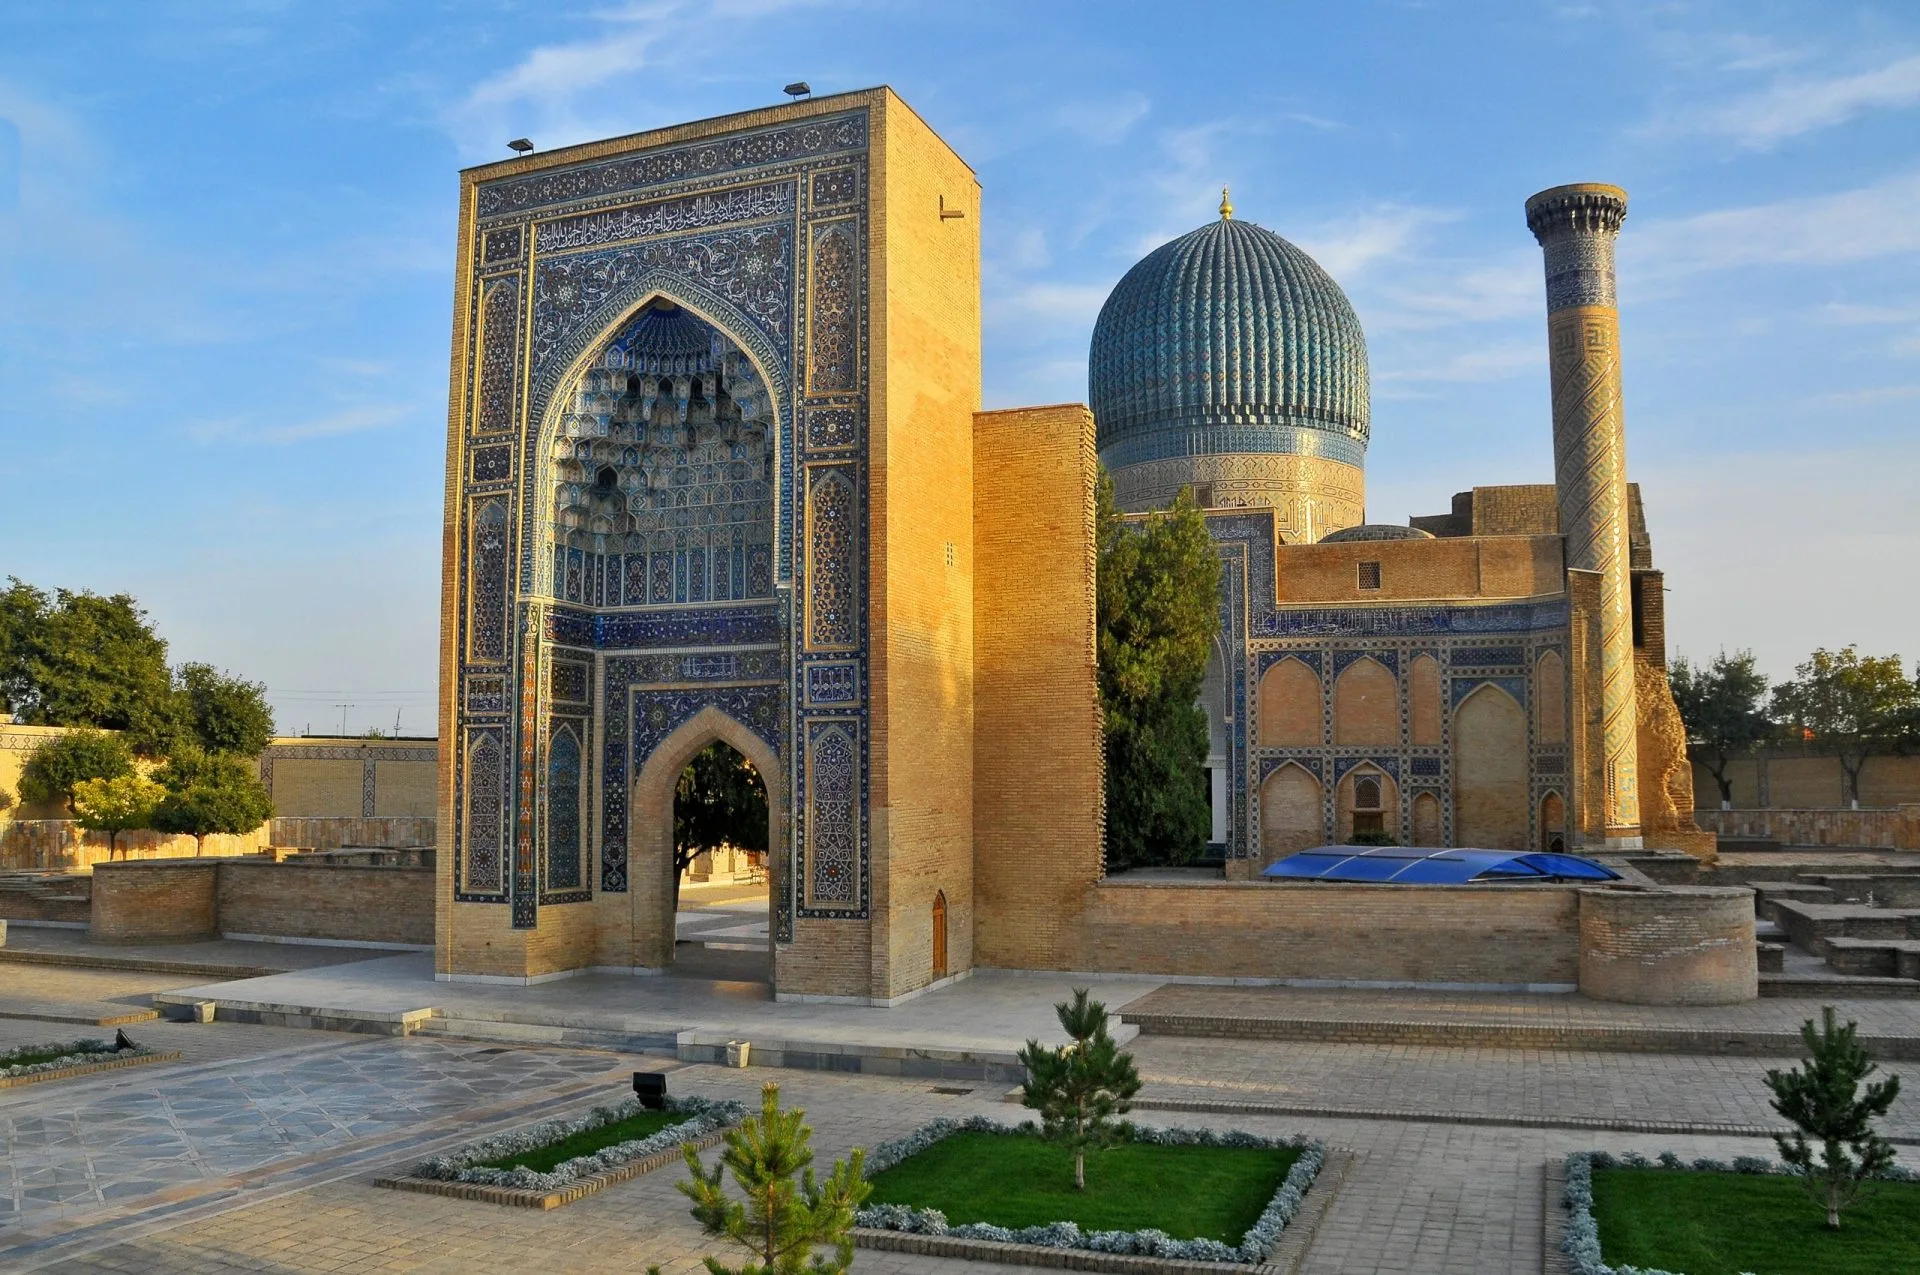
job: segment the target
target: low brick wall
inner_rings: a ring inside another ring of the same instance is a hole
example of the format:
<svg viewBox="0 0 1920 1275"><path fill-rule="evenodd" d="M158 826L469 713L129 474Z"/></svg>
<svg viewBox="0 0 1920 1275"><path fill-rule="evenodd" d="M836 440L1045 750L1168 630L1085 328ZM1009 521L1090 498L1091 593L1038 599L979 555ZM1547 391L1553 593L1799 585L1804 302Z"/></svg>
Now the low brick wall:
<svg viewBox="0 0 1920 1275"><path fill-rule="evenodd" d="M297 859L283 863L237 861L221 865L217 890L220 932L430 946L434 940L434 870L430 867L397 867L302 863Z"/></svg>
<svg viewBox="0 0 1920 1275"><path fill-rule="evenodd" d="M188 941L228 934L429 946L433 941L435 872L429 867L375 867L236 859L190 860L98 864L93 877L91 932L100 941L122 943Z"/></svg>
<svg viewBox="0 0 1920 1275"><path fill-rule="evenodd" d="M1854 810L1814 808L1784 809L1701 809L1694 812L1696 823L1724 838L1771 840L1787 845L1883 848L1888 849L1920 849L1920 804L1905 804L1892 808Z"/></svg>
<svg viewBox="0 0 1920 1275"><path fill-rule="evenodd" d="M343 817L274 818L270 823L272 844L324 850L350 846L391 847L429 846L435 845L437 820L432 817L347 818Z"/></svg>
<svg viewBox="0 0 1920 1275"><path fill-rule="evenodd" d="M1580 992L1598 999L1637 1004L1715 1005L1748 1002L1758 997L1758 970L1755 944L1753 892L1740 887L1662 887L1650 889L1586 888L1579 891Z"/></svg>
<svg viewBox="0 0 1920 1275"><path fill-rule="evenodd" d="M71 819L0 820L0 869L41 870L87 869L96 863L195 857L197 844L191 836L143 830L124 831L117 837L117 849L110 850L108 833L88 832ZM239 835L211 834L205 840L204 854L207 858L258 854L269 842L268 824L252 833Z"/></svg>
<svg viewBox="0 0 1920 1275"><path fill-rule="evenodd" d="M207 939L217 935L217 861L188 859L96 865L91 900L90 932L97 941L126 943L179 942Z"/></svg>
<svg viewBox="0 0 1920 1275"><path fill-rule="evenodd" d="M1213 977L1500 985L1574 984L1578 978L1580 925L1576 888L1545 886L1381 886L1267 882L1101 882L1087 892L1077 969Z"/></svg>

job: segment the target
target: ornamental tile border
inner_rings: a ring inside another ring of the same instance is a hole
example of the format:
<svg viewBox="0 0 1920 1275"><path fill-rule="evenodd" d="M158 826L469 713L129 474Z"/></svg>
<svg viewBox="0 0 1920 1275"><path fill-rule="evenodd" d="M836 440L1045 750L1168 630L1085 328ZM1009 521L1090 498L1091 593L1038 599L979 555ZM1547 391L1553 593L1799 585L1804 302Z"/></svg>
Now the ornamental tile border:
<svg viewBox="0 0 1920 1275"><path fill-rule="evenodd" d="M1309 1200L1333 1153L1322 1140L1303 1137L1277 1138L1243 1131L1132 1126L1133 1137L1150 1144L1297 1149L1301 1153L1258 1217L1236 1245L1208 1239L1177 1240L1151 1228L1135 1231L1083 1232L1071 1221L1014 1229L985 1222L950 1227L941 1211L894 1204L873 1205L858 1211L851 1234L856 1246L1079 1270L1194 1272L1270 1272L1292 1269L1310 1235L1287 1242L1302 1217L1316 1224L1325 1203L1309 1208ZM864 1166L866 1177L885 1172L958 1132L1035 1137L1039 1129L1030 1121L1012 1125L976 1115L963 1120L936 1119L873 1149ZM1346 1170L1343 1163L1338 1174L1329 1176L1321 1200L1330 1199ZM932 1248L902 1241L936 1241ZM1274 1266L1274 1258L1284 1257L1289 1266Z"/></svg>
<svg viewBox="0 0 1920 1275"><path fill-rule="evenodd" d="M507 1206L549 1210L569 1204L605 1188L643 1175L682 1159L684 1143L548 1192L406 1176L376 1179L374 1187L430 1194ZM706 1150L719 1144L736 1125L730 1125L691 1141L696 1150Z"/></svg>
<svg viewBox="0 0 1920 1275"><path fill-rule="evenodd" d="M155 1052L110 1059L104 1061L47 1071L0 1078L0 1090L47 1081L53 1081L151 1063L178 1061L182 1056L180 1051Z"/></svg>

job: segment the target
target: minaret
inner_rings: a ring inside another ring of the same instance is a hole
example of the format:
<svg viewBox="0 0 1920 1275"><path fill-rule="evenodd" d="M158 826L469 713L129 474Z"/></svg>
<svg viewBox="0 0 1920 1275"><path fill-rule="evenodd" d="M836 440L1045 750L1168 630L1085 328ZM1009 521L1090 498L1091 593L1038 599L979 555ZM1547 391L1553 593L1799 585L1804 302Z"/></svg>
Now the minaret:
<svg viewBox="0 0 1920 1275"><path fill-rule="evenodd" d="M1557 504L1569 567L1598 574L1600 602L1605 841L1608 846L1638 847L1641 833L1637 775L1636 693L1630 595L1628 506L1613 246L1627 209L1626 192L1613 185L1585 183L1554 187L1532 196L1526 203L1527 223L1542 247L1545 260Z"/></svg>

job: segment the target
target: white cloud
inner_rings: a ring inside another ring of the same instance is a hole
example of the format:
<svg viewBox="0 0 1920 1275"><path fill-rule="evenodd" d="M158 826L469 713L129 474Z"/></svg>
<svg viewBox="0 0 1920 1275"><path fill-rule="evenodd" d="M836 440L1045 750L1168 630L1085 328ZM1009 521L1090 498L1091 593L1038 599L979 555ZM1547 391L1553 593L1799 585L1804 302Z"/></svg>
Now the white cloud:
<svg viewBox="0 0 1920 1275"><path fill-rule="evenodd" d="M1148 114L1151 108L1150 99L1136 91L1130 91L1115 98L1101 99L1085 99L1064 104L1054 112L1054 121L1059 127L1094 144L1109 145L1122 140L1135 125Z"/></svg>
<svg viewBox="0 0 1920 1275"><path fill-rule="evenodd" d="M1819 313L1827 322L1844 325L1870 325L1920 322L1920 308L1852 303L1829 303L1821 307Z"/></svg>
<svg viewBox="0 0 1920 1275"><path fill-rule="evenodd" d="M1421 367L1381 370L1376 375L1376 381L1384 383L1425 382L1480 382L1505 380L1542 367L1545 361L1543 342L1491 344L1463 351L1438 362Z"/></svg>
<svg viewBox="0 0 1920 1275"><path fill-rule="evenodd" d="M1112 285L1044 281L1024 285L990 296L986 302L989 320L1002 319L1015 322L1041 320L1056 328L1073 324L1090 328Z"/></svg>
<svg viewBox="0 0 1920 1275"><path fill-rule="evenodd" d="M1652 222L1622 235L1618 252L1624 269L1662 276L1743 266L1781 264L1836 265L1920 250L1920 220L1912 212L1920 196L1920 173L1908 173L1868 186L1832 194L1702 213L1691 217Z"/></svg>
<svg viewBox="0 0 1920 1275"><path fill-rule="evenodd" d="M1894 385L1828 393L1812 396L1805 400L1807 406L1822 407L1871 407L1920 399L1920 385Z"/></svg>
<svg viewBox="0 0 1920 1275"><path fill-rule="evenodd" d="M1375 266L1408 256L1425 227L1458 219L1455 213L1436 208L1390 204L1379 204L1345 216L1338 221L1305 230L1291 237L1343 286Z"/></svg>
<svg viewBox="0 0 1920 1275"><path fill-rule="evenodd" d="M1741 98L1704 115L1693 130L1730 136L1749 148L1764 149L1792 137L1841 124L1863 113L1878 109L1896 109L1920 103L1920 56L1910 56L1869 71L1820 79L1799 78L1779 81L1767 89Z"/></svg>
<svg viewBox="0 0 1920 1275"><path fill-rule="evenodd" d="M189 427L189 434L197 443L237 442L251 444L282 445L364 432L392 427L417 412L413 404L373 404L346 408L326 415L295 423L271 425L263 424L255 417L239 416L202 421Z"/></svg>

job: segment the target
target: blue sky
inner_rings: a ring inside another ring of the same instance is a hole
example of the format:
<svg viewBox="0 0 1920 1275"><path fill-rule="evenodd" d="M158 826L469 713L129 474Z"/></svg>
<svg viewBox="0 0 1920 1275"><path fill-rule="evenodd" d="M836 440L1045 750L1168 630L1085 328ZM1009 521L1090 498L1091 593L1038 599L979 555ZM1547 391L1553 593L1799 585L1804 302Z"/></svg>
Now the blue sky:
<svg viewBox="0 0 1920 1275"><path fill-rule="evenodd" d="M1476 484L1551 481L1540 264L1520 210L1527 194L1567 180L1615 181L1633 198L1620 250L1630 471L1644 487L1677 650L1697 656L1747 646L1779 677L1816 644L1920 656L1920 437L1920 9L1905 3L779 3L60 3L0 0L0 575L140 597L181 659L204 659L268 682L284 730L350 728L432 730L443 441L457 168L505 156L504 141L527 134L543 148L762 105L803 76L821 93L889 82L976 166L983 184L987 406L1084 399L1086 340L1105 292L1148 249L1209 219L1226 182L1239 213L1301 243L1347 287L1369 336L1375 389L1368 515L1379 522L1445 509L1451 492Z"/></svg>

